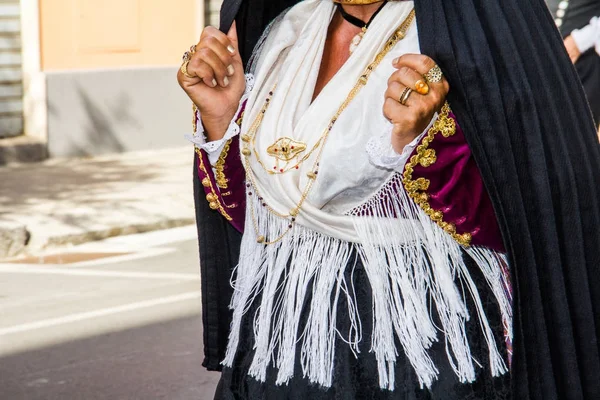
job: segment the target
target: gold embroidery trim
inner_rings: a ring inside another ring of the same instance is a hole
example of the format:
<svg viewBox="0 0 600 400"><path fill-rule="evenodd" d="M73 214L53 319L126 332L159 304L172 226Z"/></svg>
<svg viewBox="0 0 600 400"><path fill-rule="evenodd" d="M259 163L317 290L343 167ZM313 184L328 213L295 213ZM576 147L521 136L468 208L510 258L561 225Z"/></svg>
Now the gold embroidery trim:
<svg viewBox="0 0 600 400"><path fill-rule="evenodd" d="M193 134L196 135L198 130L197 131L198 126L198 122L197 113L198 109L196 105L194 103L192 108L193 112L193 118L192 122L193 128Z"/></svg>
<svg viewBox="0 0 600 400"><path fill-rule="evenodd" d="M416 155L412 156L406 165L403 175L403 184L408 194L425 213L439 226L457 242L461 245L469 247L472 241L472 233L466 233L463 234L457 233L455 224L444 221L444 213L431 207L427 191L432 183L427 179L423 178L413 179L414 168L418 165L427 168L433 165L437 162L437 155L434 149L429 148L436 136L441 133L445 138L450 137L456 134L456 121L448 115L451 111L449 104L445 103L439 114L438 118L423 139L421 144L417 147L417 151Z"/></svg>
<svg viewBox="0 0 600 400"><path fill-rule="evenodd" d="M232 221L233 219L227 212L219 200L218 194L212 183L211 178L202 180L203 185L211 191L206 197L210 207L212 210L219 211L221 215L227 219L228 221ZM204 174L208 177L209 175L204 163L203 157L202 153L200 149L196 148L195 150L199 157L199 167Z"/></svg>
<svg viewBox="0 0 600 400"><path fill-rule="evenodd" d="M232 140L231 139L226 142L217 162L214 167L215 169L215 178L217 185L220 189L228 189L228 184L229 180L226 177L224 172L226 160L228 153L229 153Z"/></svg>
<svg viewBox="0 0 600 400"><path fill-rule="evenodd" d="M226 142L217 162L214 167L215 169L215 179L218 187L225 190L228 189L228 185L229 181L226 177L224 171L225 167L226 159L229 153L232 140L232 138ZM242 112L239 117L236 121L236 124L241 127L243 119L244 112ZM234 208L238 205L233 205L231 206L226 206L229 208ZM221 195L226 197L226 194Z"/></svg>

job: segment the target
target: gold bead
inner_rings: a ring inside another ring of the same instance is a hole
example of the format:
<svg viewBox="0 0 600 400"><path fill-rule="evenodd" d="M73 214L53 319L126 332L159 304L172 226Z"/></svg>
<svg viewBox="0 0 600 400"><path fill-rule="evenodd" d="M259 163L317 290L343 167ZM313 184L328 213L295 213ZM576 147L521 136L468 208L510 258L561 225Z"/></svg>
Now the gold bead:
<svg viewBox="0 0 600 400"><path fill-rule="evenodd" d="M314 172L310 172L306 174L309 179L313 179L313 180L317 178L317 174Z"/></svg>
<svg viewBox="0 0 600 400"><path fill-rule="evenodd" d="M251 155L251 150L247 148L245 148L242 150L242 154L247 157Z"/></svg>
<svg viewBox="0 0 600 400"><path fill-rule="evenodd" d="M448 233L451 234L455 234L456 232L456 226L454 224L450 223L443 229Z"/></svg>
<svg viewBox="0 0 600 400"><path fill-rule="evenodd" d="M246 143L250 142L250 138L251 139L249 135L245 134L241 136L242 141L246 142Z"/></svg>
<svg viewBox="0 0 600 400"><path fill-rule="evenodd" d="M206 177L203 179L202 180L202 185L205 187L209 187L211 186L211 182L210 178Z"/></svg>
<svg viewBox="0 0 600 400"><path fill-rule="evenodd" d="M209 203L209 207L213 210L218 210L219 208L219 206L217 202L214 201Z"/></svg>
<svg viewBox="0 0 600 400"><path fill-rule="evenodd" d="M294 217L298 216L299 212L298 208L295 208L290 211L290 215Z"/></svg>
<svg viewBox="0 0 600 400"><path fill-rule="evenodd" d="M266 240L265 236L262 236L262 235L257 238L257 243L262 244L263 244L267 241Z"/></svg>
<svg viewBox="0 0 600 400"><path fill-rule="evenodd" d="M217 200L217 196L211 193L210 193L206 195L206 199L209 203L216 202Z"/></svg>

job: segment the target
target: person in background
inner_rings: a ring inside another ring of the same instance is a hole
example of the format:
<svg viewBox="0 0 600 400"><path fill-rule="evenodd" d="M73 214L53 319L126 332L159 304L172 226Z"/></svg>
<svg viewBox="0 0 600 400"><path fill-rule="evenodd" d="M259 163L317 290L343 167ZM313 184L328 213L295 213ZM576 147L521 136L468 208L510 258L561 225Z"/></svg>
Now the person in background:
<svg viewBox="0 0 600 400"><path fill-rule="evenodd" d="M549 0L549 6L555 17L555 21L564 38L565 45L569 55L577 70L585 90L596 125L600 125L600 17L600 0Z"/></svg>

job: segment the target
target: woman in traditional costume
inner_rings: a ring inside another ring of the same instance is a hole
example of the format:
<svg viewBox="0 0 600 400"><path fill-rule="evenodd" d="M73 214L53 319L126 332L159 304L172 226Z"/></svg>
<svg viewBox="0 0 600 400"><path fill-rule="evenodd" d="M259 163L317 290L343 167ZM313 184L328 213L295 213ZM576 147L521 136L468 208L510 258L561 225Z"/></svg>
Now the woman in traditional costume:
<svg viewBox="0 0 600 400"><path fill-rule="evenodd" d="M580 84L543 0L506 0L477 5L468 0L379 1L363 0L250 1L232 0L223 5L221 30L206 28L199 43L186 52L178 80L194 103L195 185L203 286L205 368L223 371L216 399L600 399L599 315L600 215L600 148ZM562 50L558 59L542 57Z"/></svg>

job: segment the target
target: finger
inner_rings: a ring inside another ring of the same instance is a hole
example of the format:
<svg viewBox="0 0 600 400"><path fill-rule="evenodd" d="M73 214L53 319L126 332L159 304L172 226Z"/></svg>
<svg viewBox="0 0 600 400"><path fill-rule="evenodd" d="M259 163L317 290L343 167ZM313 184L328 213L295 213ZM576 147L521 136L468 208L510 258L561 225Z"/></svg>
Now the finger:
<svg viewBox="0 0 600 400"><path fill-rule="evenodd" d="M203 30L200 42L201 44L207 37L213 37L221 43L228 51L233 56L237 51L237 41L234 46L230 37L216 28L211 26L209 26Z"/></svg>
<svg viewBox="0 0 600 400"><path fill-rule="evenodd" d="M201 48L207 48L211 50L215 53L220 60L222 64L226 66L228 76L233 76L235 72L234 61L233 57L224 45L214 37L210 36L201 42Z"/></svg>
<svg viewBox="0 0 600 400"><path fill-rule="evenodd" d="M209 48L205 47L197 51L194 55L190 63L193 66L197 65L199 66L203 64L209 66L212 71L210 74L212 78L216 79L220 86L225 87L229 86L229 81L227 67L221 60L216 53ZM204 75L199 75L204 78Z"/></svg>
<svg viewBox="0 0 600 400"><path fill-rule="evenodd" d="M202 78L199 77L195 75L191 75L189 68L187 71L189 76L186 76L181 69L182 68L179 68L177 74L177 80L181 87L188 87L193 86L201 82L202 82Z"/></svg>
<svg viewBox="0 0 600 400"><path fill-rule="evenodd" d="M392 74L388 82L388 86L392 82L398 82L405 86L405 87L409 87L414 90L419 94L426 95L430 92L430 88L423 76L413 69L407 66L400 66L398 70Z"/></svg>
<svg viewBox="0 0 600 400"><path fill-rule="evenodd" d="M406 92L407 86L396 81L392 81L388 86L388 88L385 93L385 98L393 100L399 103L403 108L409 107L411 103L416 100L410 98L417 94L413 92L407 98L403 105L402 99Z"/></svg>
<svg viewBox="0 0 600 400"><path fill-rule="evenodd" d="M187 71L192 77L196 77L204 82L208 86L213 88L217 86L218 84L217 80L216 80L214 71L210 65L201 60L192 60L188 65Z"/></svg>
<svg viewBox="0 0 600 400"><path fill-rule="evenodd" d="M406 54L398 58L393 61L394 66L398 68L406 66L416 71L422 76L426 75L436 64L434 60L427 56L419 54Z"/></svg>
<svg viewBox="0 0 600 400"><path fill-rule="evenodd" d="M394 125L400 125L406 128L413 127L417 127L421 118L423 118L420 108L413 110L402 105L397 101L390 98L386 98L383 109L384 116Z"/></svg>
<svg viewBox="0 0 600 400"><path fill-rule="evenodd" d="M239 54L239 44L237 32L237 26L235 21L234 21L228 33L227 34L227 38L229 39L231 43L232 49L230 48L228 49L230 53L234 54L237 53Z"/></svg>
<svg viewBox="0 0 600 400"><path fill-rule="evenodd" d="M228 48L228 50L232 55L234 62L235 69L239 69L243 72L244 66L243 68L243 63L239 49L239 43L237 31L237 26L235 20L227 35L231 43L232 48Z"/></svg>

